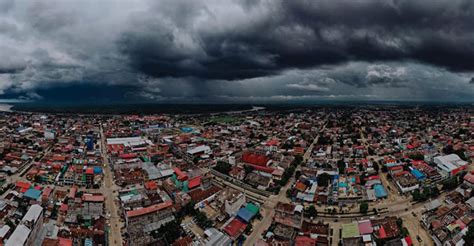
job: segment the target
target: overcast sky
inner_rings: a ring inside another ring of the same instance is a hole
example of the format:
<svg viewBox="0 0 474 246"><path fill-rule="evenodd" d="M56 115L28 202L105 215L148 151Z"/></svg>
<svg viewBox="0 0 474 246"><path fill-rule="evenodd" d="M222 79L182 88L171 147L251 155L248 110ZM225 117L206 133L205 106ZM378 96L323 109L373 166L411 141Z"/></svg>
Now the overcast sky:
<svg viewBox="0 0 474 246"><path fill-rule="evenodd" d="M41 0L0 0L0 98L43 100L54 100L81 93L87 98L88 90L101 90L90 94L98 99L170 102L277 102L331 100L377 100L474 101L474 0L434 0L424 1L402 0L307 0L163 0Z"/></svg>

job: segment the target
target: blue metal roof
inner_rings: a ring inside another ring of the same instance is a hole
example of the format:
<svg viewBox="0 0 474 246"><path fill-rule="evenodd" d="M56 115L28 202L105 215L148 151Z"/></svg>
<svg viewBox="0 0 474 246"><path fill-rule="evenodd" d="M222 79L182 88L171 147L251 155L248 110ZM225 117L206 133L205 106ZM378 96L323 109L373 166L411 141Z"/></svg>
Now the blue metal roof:
<svg viewBox="0 0 474 246"><path fill-rule="evenodd" d="M24 196L32 199L36 200L40 197L41 193L41 191L31 188L27 190L24 194Z"/></svg>
<svg viewBox="0 0 474 246"><path fill-rule="evenodd" d="M387 197L387 193L384 188L383 185L379 184L375 184L377 185L374 185L375 196L378 198L380 198Z"/></svg>
<svg viewBox="0 0 474 246"><path fill-rule="evenodd" d="M98 166L94 167L94 174L102 174L102 168L100 167L96 167Z"/></svg>
<svg viewBox="0 0 474 246"><path fill-rule="evenodd" d="M412 169L411 172L418 180L424 179L427 177L424 174L417 169Z"/></svg>
<svg viewBox="0 0 474 246"><path fill-rule="evenodd" d="M248 223L249 221L250 223L250 221L254 215L254 213L253 213L247 209L246 208L242 208L238 211L237 216L238 217Z"/></svg>

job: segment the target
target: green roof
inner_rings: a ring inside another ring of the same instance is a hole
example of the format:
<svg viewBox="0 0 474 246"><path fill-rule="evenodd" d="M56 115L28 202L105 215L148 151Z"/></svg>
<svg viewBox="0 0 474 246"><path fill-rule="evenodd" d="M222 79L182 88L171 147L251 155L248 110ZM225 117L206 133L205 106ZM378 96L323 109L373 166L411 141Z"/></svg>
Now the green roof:
<svg viewBox="0 0 474 246"><path fill-rule="evenodd" d="M355 223L351 223L347 224L343 224L342 227L342 238L352 238L359 237L360 235L359 229L357 224Z"/></svg>
<svg viewBox="0 0 474 246"><path fill-rule="evenodd" d="M259 211L259 207L258 207L252 203L247 203L246 208L248 210L254 214L254 215L258 213Z"/></svg>

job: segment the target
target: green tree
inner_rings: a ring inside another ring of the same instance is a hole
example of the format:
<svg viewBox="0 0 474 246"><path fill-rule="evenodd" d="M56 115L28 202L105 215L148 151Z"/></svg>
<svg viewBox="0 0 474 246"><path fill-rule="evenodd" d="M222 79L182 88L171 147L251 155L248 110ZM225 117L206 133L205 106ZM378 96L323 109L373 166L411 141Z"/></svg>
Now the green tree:
<svg viewBox="0 0 474 246"><path fill-rule="evenodd" d="M373 167L376 173L379 173L379 169L380 169L378 162L373 161L375 162L373 162Z"/></svg>
<svg viewBox="0 0 474 246"><path fill-rule="evenodd" d="M331 176L330 175L326 173L323 173L317 177L317 180L318 186L327 187L330 181Z"/></svg>
<svg viewBox="0 0 474 246"><path fill-rule="evenodd" d="M213 168L217 171L226 175L228 175L231 169L231 165L229 163L222 161L218 161L215 167Z"/></svg>
<svg viewBox="0 0 474 246"><path fill-rule="evenodd" d="M206 229L210 227L212 227L213 223L212 221L208 219L206 215L202 212L200 211L196 211L196 213L194 217L196 221L196 224L201 227L201 228Z"/></svg>
<svg viewBox="0 0 474 246"><path fill-rule="evenodd" d="M431 197L437 197L441 194L440 193L439 189L435 186L431 188Z"/></svg>
<svg viewBox="0 0 474 246"><path fill-rule="evenodd" d="M443 181L443 189L446 190L451 190L456 188L458 184L458 182L457 177L453 177L449 178Z"/></svg>
<svg viewBox="0 0 474 246"><path fill-rule="evenodd" d="M468 231L467 231L465 236L463 238L467 246L468 245L474 245L474 223L471 223L468 228Z"/></svg>
<svg viewBox="0 0 474 246"><path fill-rule="evenodd" d="M468 161L468 159L465 154L466 150L465 152L465 149L461 148L462 149L455 150L454 153L458 155L462 160L467 161Z"/></svg>
<svg viewBox="0 0 474 246"><path fill-rule="evenodd" d="M405 227L404 226L401 230L401 233L402 237L405 237L409 235L409 232L407 228Z"/></svg>
<svg viewBox="0 0 474 246"><path fill-rule="evenodd" d="M295 179L299 179L299 178L301 175L301 171L297 170L295 173Z"/></svg>
<svg viewBox="0 0 474 246"><path fill-rule="evenodd" d="M79 213L76 217L77 222L80 224L84 223L83 222L83 216L80 214Z"/></svg>
<svg viewBox="0 0 474 246"><path fill-rule="evenodd" d="M401 218L397 218L397 222L396 220L397 225L399 228L400 230L402 228L403 224L403 220Z"/></svg>
<svg viewBox="0 0 474 246"><path fill-rule="evenodd" d="M415 160L424 160L424 155L422 153L418 152L414 153L413 153L408 156L410 159Z"/></svg>
<svg viewBox="0 0 474 246"><path fill-rule="evenodd" d="M316 217L317 215L317 211L314 205L310 205L307 210L306 212L309 217Z"/></svg>
<svg viewBox="0 0 474 246"><path fill-rule="evenodd" d="M362 202L360 205L360 209L359 207L360 213L365 214L368 212L369 206L367 202Z"/></svg>
<svg viewBox="0 0 474 246"><path fill-rule="evenodd" d="M296 157L295 155L295 158L293 162L295 165L299 165L303 160L303 157L301 155L297 155Z"/></svg>
<svg viewBox="0 0 474 246"><path fill-rule="evenodd" d="M344 161L345 160L340 160L337 162L337 166L339 170L339 173L342 174L345 172L346 165Z"/></svg>
<svg viewBox="0 0 474 246"><path fill-rule="evenodd" d="M421 195L419 189L417 189L412 192L412 196L414 201L420 201L421 199Z"/></svg>
<svg viewBox="0 0 474 246"><path fill-rule="evenodd" d="M424 188L423 189L423 190L421 194L421 200L424 201L425 201L430 198L431 194L431 189L426 187Z"/></svg>
<svg viewBox="0 0 474 246"><path fill-rule="evenodd" d="M292 191L293 190L290 189L286 190L286 196L289 198L293 197L292 196Z"/></svg>
<svg viewBox="0 0 474 246"><path fill-rule="evenodd" d="M182 228L181 227L177 221L173 220L173 221L167 223L162 226L158 229L154 231L152 231L151 235L155 238L163 238L167 241L166 242L170 244L174 242L181 237L182 232Z"/></svg>
<svg viewBox="0 0 474 246"><path fill-rule="evenodd" d="M253 228L252 223L248 223L250 224L247 224L246 229L245 227L244 233L247 234L251 232Z"/></svg>
<svg viewBox="0 0 474 246"><path fill-rule="evenodd" d="M245 175L247 175L253 171L254 169L255 168L249 165L245 165L244 167Z"/></svg>

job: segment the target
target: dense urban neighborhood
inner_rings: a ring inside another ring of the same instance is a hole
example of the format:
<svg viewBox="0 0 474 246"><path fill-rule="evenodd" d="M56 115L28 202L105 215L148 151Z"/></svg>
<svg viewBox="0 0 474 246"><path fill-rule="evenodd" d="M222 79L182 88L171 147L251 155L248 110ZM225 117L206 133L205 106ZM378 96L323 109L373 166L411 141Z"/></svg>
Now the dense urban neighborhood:
<svg viewBox="0 0 474 246"><path fill-rule="evenodd" d="M0 112L0 245L86 246L99 245L173 245L177 246L246 245L266 246L273 245L303 246L318 245L398 245L402 246L419 245L474 245L474 111L472 107L421 107L373 105L349 107L307 107L271 110L262 107L247 111L186 115L159 114L151 115L119 115Z"/></svg>

